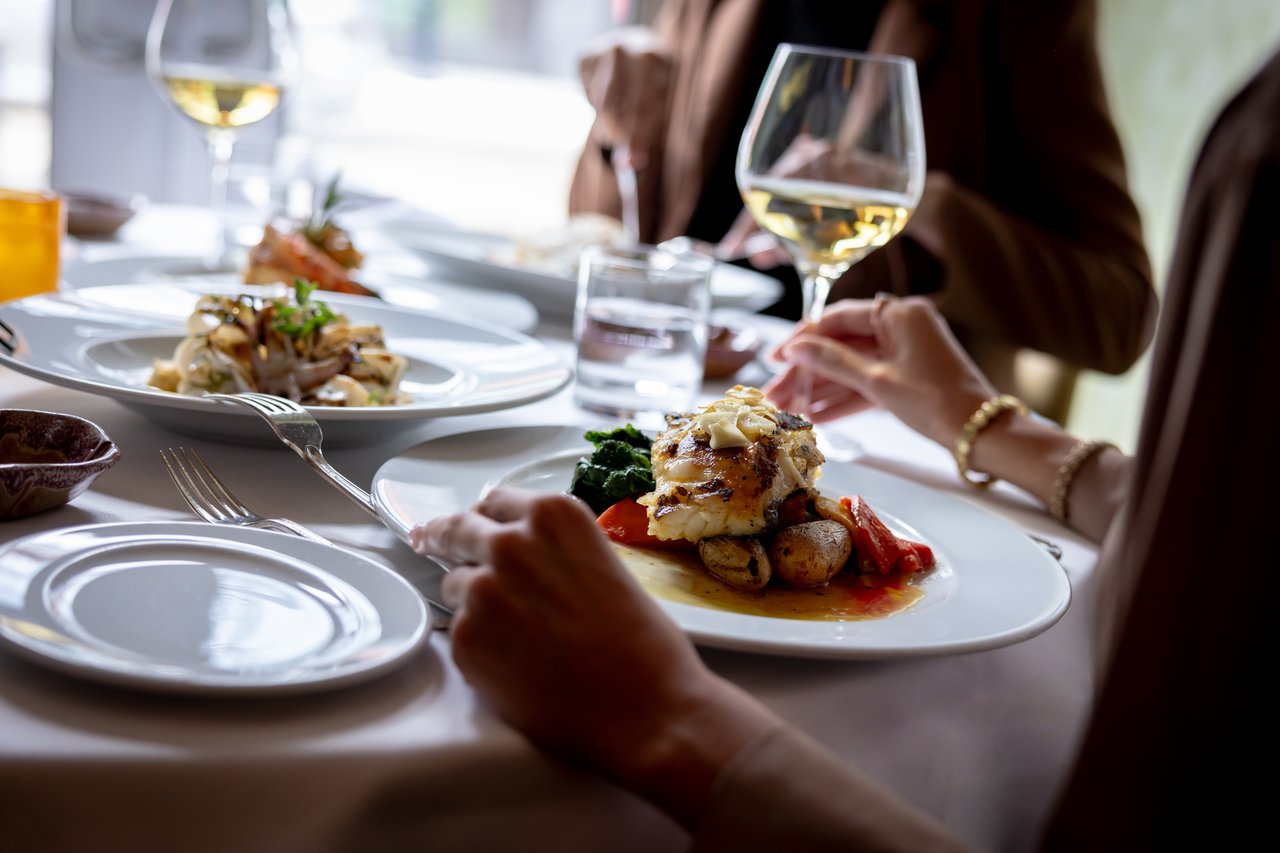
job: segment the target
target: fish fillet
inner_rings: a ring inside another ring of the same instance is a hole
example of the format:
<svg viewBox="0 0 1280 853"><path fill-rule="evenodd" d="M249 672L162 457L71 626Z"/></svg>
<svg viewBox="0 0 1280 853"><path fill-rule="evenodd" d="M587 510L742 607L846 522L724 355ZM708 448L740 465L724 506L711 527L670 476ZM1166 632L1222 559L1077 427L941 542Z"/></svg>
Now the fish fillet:
<svg viewBox="0 0 1280 853"><path fill-rule="evenodd" d="M728 391L725 397L691 414L669 415L667 428L654 440L651 457L656 490L637 499L648 510L648 532L659 539L695 541L714 536L745 536L763 533L776 526L779 505L795 492L812 490L824 458L818 449L810 422L770 405L759 390L738 385Z"/></svg>

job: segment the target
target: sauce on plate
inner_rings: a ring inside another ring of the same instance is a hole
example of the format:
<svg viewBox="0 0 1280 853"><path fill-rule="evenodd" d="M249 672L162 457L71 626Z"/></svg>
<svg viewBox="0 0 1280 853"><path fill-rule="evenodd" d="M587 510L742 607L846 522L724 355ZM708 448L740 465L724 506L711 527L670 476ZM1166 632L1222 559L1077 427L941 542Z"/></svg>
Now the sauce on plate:
<svg viewBox="0 0 1280 853"><path fill-rule="evenodd" d="M806 589L771 586L761 592L748 592L732 588L708 574L695 552L661 552L627 546L614 542L613 546L629 569L645 589L655 596L675 602L748 615L818 621L851 621L883 618L908 609L925 595L916 583L908 583L899 588L890 586L873 588L862 585L853 572L843 572L825 587Z"/></svg>

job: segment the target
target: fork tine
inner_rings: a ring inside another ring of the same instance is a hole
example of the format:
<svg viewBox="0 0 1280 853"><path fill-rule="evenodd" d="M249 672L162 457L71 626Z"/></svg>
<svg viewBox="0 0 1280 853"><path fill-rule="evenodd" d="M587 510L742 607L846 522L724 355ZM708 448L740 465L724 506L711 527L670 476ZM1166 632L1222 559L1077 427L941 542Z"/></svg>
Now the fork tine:
<svg viewBox="0 0 1280 853"><path fill-rule="evenodd" d="M264 407L276 412L289 412L306 411L303 407L289 399L273 395L257 394L252 394Z"/></svg>
<svg viewBox="0 0 1280 853"><path fill-rule="evenodd" d="M231 494L196 451L180 447L180 452L184 454L208 494L218 501L233 514L244 515L252 513L248 507Z"/></svg>
<svg viewBox="0 0 1280 853"><path fill-rule="evenodd" d="M194 512L206 521L212 523L218 520L217 516L213 514L197 496L193 489L194 485L187 470L172 449L167 450L161 449L162 459L171 478L181 494Z"/></svg>
<svg viewBox="0 0 1280 853"><path fill-rule="evenodd" d="M246 392L233 395L215 394L210 396L217 398L222 398L234 402L240 402L252 409L260 413L266 413L262 403L258 398L258 395Z"/></svg>

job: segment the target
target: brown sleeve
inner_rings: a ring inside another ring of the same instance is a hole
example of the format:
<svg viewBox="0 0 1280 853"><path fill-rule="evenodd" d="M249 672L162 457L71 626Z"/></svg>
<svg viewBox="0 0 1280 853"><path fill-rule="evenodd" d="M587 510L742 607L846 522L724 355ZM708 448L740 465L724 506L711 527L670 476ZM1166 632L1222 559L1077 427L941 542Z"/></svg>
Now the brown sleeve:
<svg viewBox="0 0 1280 853"><path fill-rule="evenodd" d="M963 109L944 104L930 135L950 133L981 139L979 163L971 155L957 171L930 171L922 204L903 234L936 259L934 280L891 286L896 252L876 252L854 268L838 288L839 296L867 296L878 290L933 292L943 313L963 337L1036 348L1078 366L1118 374L1131 366L1150 342L1157 306L1139 215L1127 189L1123 152L1110 118L1095 46L1096 15L1093 2L992 0L972 38L982 45L949 43L943 50L959 55L972 50L982 70L976 78L965 77L964 60L943 58L936 69L922 68L922 87L941 87L964 104ZM983 98L971 101L953 85L956 78L983 89ZM930 81L929 74L960 76Z"/></svg>
<svg viewBox="0 0 1280 853"><path fill-rule="evenodd" d="M904 853L925 853L929 851L963 851L969 849L933 820L857 772L808 737L791 727L779 726L745 747L718 779L711 803L695 830L692 853L756 853L831 851L900 851Z"/></svg>
<svg viewBox="0 0 1280 853"><path fill-rule="evenodd" d="M991 49L1002 61L990 66L983 82L1000 93L990 97L990 191L982 196L950 182L938 180L912 234L946 264L946 281L939 305L953 323L971 333L1049 352L1082 367L1118 374L1131 366L1150 342L1154 327L1156 300L1138 212L1128 192L1123 153L1109 114L1096 48L1096 11L1094 2L1001 0L991 6Z"/></svg>

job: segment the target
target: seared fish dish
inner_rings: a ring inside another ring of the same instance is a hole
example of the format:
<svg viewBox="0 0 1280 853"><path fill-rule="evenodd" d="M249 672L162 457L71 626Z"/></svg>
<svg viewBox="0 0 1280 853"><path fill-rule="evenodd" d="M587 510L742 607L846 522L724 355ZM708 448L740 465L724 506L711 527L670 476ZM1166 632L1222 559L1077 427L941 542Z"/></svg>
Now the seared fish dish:
<svg viewBox="0 0 1280 853"><path fill-rule="evenodd" d="M812 425L803 418L780 410L765 400L761 390L738 385L728 391L725 397L691 414L668 415L668 427L652 442L651 459L656 490L637 499L648 511L650 535L662 540L684 539L693 542L719 536L753 536L776 528L779 510L786 498L811 491L824 459L816 444Z"/></svg>
<svg viewBox="0 0 1280 853"><path fill-rule="evenodd" d="M771 405L760 390L739 385L728 391L725 397L692 413L667 415L667 428L653 439L649 451L653 490L617 502L600 514L597 522L616 543L668 554L688 548L711 576L737 591L760 592L769 586L820 590L842 575L866 587L892 584L935 564L929 547L896 537L860 497L830 498L819 494L815 486L824 459L809 421ZM596 467L617 467L614 452L591 458ZM641 482L630 467L613 475L627 484ZM597 482L601 475L589 465L579 480ZM634 444L638 435L623 431L614 443Z"/></svg>

